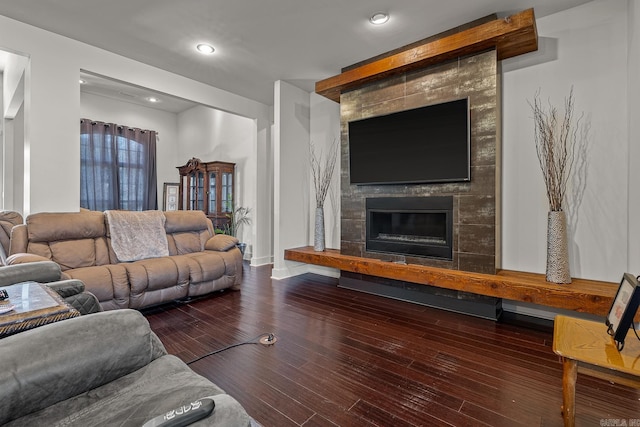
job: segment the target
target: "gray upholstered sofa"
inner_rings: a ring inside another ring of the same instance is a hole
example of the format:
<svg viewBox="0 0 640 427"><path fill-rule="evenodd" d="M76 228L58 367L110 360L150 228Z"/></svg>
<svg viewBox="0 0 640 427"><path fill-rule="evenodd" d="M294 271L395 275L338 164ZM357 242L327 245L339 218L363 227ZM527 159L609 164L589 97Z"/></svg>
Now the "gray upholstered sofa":
<svg viewBox="0 0 640 427"><path fill-rule="evenodd" d="M212 382L195 373L177 357L169 355L142 315L134 310L118 310L91 314L39 327L0 340L0 425L15 426L142 426L145 421L203 397L212 397L215 403L214 412L208 417L192 425L227 426L250 426L252 421L240 404Z"/></svg>
<svg viewBox="0 0 640 427"><path fill-rule="evenodd" d="M228 235L215 235L211 221L200 211L177 211L160 213L164 218L164 228L162 237L166 243L166 256L159 256L131 261L121 261L114 249L115 236L104 212L83 211L68 213L40 213L29 215L24 224L14 226L11 233L9 265L48 260L53 261L60 265L64 278L82 280L87 290L96 296L104 310L127 308L139 309L173 300L197 296L228 288L238 289L242 279L242 254L236 246L238 240ZM159 211L146 211L151 215L157 216Z"/></svg>

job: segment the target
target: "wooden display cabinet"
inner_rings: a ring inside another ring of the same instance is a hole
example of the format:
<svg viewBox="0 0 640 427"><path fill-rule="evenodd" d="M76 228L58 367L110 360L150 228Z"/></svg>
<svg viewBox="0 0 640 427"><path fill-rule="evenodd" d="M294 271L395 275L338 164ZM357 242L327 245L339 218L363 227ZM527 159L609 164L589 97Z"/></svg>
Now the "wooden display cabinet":
<svg viewBox="0 0 640 427"><path fill-rule="evenodd" d="M234 177L235 163L218 161L204 162L194 157L183 166L177 167L180 175L179 200L179 210L202 210L213 223L214 228L225 229L230 225L230 215L233 209Z"/></svg>

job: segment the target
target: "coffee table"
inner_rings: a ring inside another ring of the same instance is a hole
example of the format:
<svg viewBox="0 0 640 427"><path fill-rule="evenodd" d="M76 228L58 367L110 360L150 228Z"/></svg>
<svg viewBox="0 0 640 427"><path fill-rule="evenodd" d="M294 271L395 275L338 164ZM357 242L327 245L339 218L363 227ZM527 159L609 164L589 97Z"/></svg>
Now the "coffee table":
<svg viewBox="0 0 640 427"><path fill-rule="evenodd" d="M625 345L623 351L618 351L613 339L607 332L607 327L604 322L597 322L559 315L555 319L554 326L553 351L561 357L563 368L563 414L565 426L575 426L575 389L578 372L598 378L636 388L640 388L640 364L638 360L640 355L640 343L632 333L625 341Z"/></svg>
<svg viewBox="0 0 640 427"><path fill-rule="evenodd" d="M80 316L79 312L67 303L53 290L46 285L29 281L0 288L8 292L10 299L3 301L15 306L13 310L6 313L0 314L0 338L50 323L74 317Z"/></svg>

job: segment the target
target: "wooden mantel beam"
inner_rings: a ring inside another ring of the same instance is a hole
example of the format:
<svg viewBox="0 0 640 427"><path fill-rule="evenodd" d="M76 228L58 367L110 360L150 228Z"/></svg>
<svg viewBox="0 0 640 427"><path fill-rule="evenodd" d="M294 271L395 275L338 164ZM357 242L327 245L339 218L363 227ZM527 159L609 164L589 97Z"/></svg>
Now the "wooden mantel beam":
<svg viewBox="0 0 640 427"><path fill-rule="evenodd" d="M529 9L507 17L490 21L468 29L422 44L345 71L338 75L317 82L315 88L317 93L339 103L341 93L358 87L364 84L408 71L414 70L459 57L495 48L499 60L538 50L538 39L535 18L533 9Z"/></svg>

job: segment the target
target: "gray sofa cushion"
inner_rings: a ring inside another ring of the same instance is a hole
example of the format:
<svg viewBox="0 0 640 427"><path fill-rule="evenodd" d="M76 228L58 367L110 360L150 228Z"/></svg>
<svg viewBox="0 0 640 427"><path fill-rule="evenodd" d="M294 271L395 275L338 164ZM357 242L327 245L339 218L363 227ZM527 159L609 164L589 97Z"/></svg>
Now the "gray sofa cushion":
<svg viewBox="0 0 640 427"><path fill-rule="evenodd" d="M0 357L0 424L47 407L108 383L146 366L152 361L166 354L164 347L157 337L150 329L146 320L139 312L129 309L92 314L40 327L2 339Z"/></svg>
<svg viewBox="0 0 640 427"><path fill-rule="evenodd" d="M151 418L203 397L211 397L216 402L215 410L211 416L193 425L250 426L250 419L240 404L208 380L196 374L175 356L163 356L144 367L128 375L97 388L12 422L7 426L51 426L55 425L76 426L134 426L139 427Z"/></svg>
<svg viewBox="0 0 640 427"><path fill-rule="evenodd" d="M212 397L217 404L213 415L193 425L250 426L251 420L240 404L207 379L195 373L176 357L167 355L163 345L151 330L145 318L135 310L126 309L92 314L40 327L2 339L0 351L0 423L12 426L139 426L149 419L202 397Z"/></svg>

